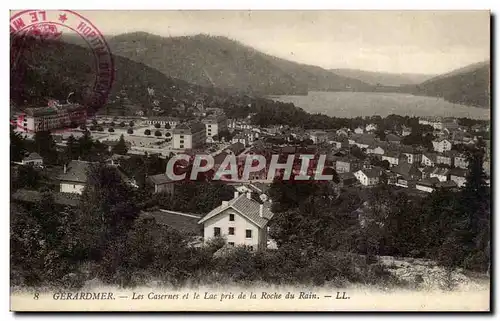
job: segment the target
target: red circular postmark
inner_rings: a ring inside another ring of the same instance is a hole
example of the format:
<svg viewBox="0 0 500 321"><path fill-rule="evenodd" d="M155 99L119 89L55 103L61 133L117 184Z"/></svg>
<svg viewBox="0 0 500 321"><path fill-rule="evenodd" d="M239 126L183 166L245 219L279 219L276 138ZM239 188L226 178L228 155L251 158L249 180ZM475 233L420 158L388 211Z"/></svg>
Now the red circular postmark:
<svg viewBox="0 0 500 321"><path fill-rule="evenodd" d="M92 22L78 13L68 10L27 10L13 14L10 20L11 50L11 85L21 89L26 76L26 65L21 62L22 57L33 55L30 51L29 43L35 41L39 45L44 43L54 43L60 40L66 34L81 38L91 51L93 63L92 69L95 73L95 78L90 80L89 86L83 92L75 93L80 97L79 101L85 109L85 115L94 113L105 104L110 93L114 78L114 70L113 57L103 35ZM69 86L66 98L68 103L74 93ZM48 105L57 108L58 103L49 99ZM35 66L35 68L42 68L45 66ZM70 115L81 115L74 112Z"/></svg>

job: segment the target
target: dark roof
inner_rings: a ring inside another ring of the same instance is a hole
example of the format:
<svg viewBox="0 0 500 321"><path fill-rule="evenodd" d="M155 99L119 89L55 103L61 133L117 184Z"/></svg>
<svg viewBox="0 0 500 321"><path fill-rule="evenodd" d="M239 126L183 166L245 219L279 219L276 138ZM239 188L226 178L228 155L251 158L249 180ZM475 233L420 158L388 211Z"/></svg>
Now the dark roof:
<svg viewBox="0 0 500 321"><path fill-rule="evenodd" d="M369 178L373 178L380 177L381 173L379 169L375 168L370 168L372 169L362 169L361 171Z"/></svg>
<svg viewBox="0 0 500 321"><path fill-rule="evenodd" d="M419 173L418 168L414 165L407 162L400 162L398 165L392 168L391 169L392 172L399 174L403 176L408 179L409 179L412 174L417 174Z"/></svg>
<svg viewBox="0 0 500 321"><path fill-rule="evenodd" d="M467 176L467 171L466 169L458 168L454 168L450 170L450 175L454 176L465 177Z"/></svg>
<svg viewBox="0 0 500 321"><path fill-rule="evenodd" d="M61 105L56 107L49 107L27 108L26 110L26 114L33 116L39 116L52 115L81 110L87 110L83 106L76 104L69 104L65 105Z"/></svg>
<svg viewBox="0 0 500 321"><path fill-rule="evenodd" d="M191 133L199 132L200 131L205 130L205 125L202 123L198 121L190 121L192 122L187 122L177 125L173 131L175 133L182 133L188 130Z"/></svg>
<svg viewBox="0 0 500 321"><path fill-rule="evenodd" d="M63 181L68 181L75 182L86 183L87 179L87 175L91 165L96 163L89 162L85 161L73 160L66 166L67 170L66 174L65 172L61 173L57 178L58 180Z"/></svg>
<svg viewBox="0 0 500 321"><path fill-rule="evenodd" d="M440 182L436 184L436 187L445 188L452 188L457 187L457 184L453 181L442 181L444 182Z"/></svg>
<svg viewBox="0 0 500 321"><path fill-rule="evenodd" d="M196 234L198 235L202 235L202 230L198 222L201 217L200 215L184 213L174 211L162 210L151 212L141 212L139 219L154 218L157 223L168 226L179 231Z"/></svg>
<svg viewBox="0 0 500 321"><path fill-rule="evenodd" d="M393 134L389 134L387 135L386 136L386 140L389 141L400 141L401 139L402 138L398 136Z"/></svg>
<svg viewBox="0 0 500 321"><path fill-rule="evenodd" d="M425 155L423 156L425 156L429 159L434 162L436 162L437 158L437 154L435 153L431 153L427 152L423 154Z"/></svg>
<svg viewBox="0 0 500 321"><path fill-rule="evenodd" d="M338 174L339 179L341 180L356 179L355 175L353 174L355 173L349 172L346 172Z"/></svg>
<svg viewBox="0 0 500 321"><path fill-rule="evenodd" d="M237 154L243 150L244 150L245 147L243 143L239 142L235 142L237 143L232 144L225 149L227 149L231 150L234 154Z"/></svg>
<svg viewBox="0 0 500 321"><path fill-rule="evenodd" d="M383 156L395 158L399 158L401 155L401 153L397 151L395 151L389 150L385 152L385 156L384 154Z"/></svg>
<svg viewBox="0 0 500 321"><path fill-rule="evenodd" d="M43 199L43 194L40 192L35 190L19 189L12 194L12 198L19 201L30 202L35 202L39 201ZM63 193L55 192L51 194L55 197L54 198L55 203L62 205L70 206L74 207L78 205L79 201L79 196L74 194L68 193Z"/></svg>
<svg viewBox="0 0 500 321"><path fill-rule="evenodd" d="M39 153L33 152L31 153L23 159L23 161L36 160L44 159L38 154Z"/></svg>
<svg viewBox="0 0 500 321"><path fill-rule="evenodd" d="M432 177L432 178L427 179L417 182L416 185L420 185L433 187L434 186L440 182L436 177Z"/></svg>
<svg viewBox="0 0 500 321"><path fill-rule="evenodd" d="M153 184L157 185L161 185L169 183L173 182L172 181L166 174L158 174L156 175L148 176L148 180L152 182Z"/></svg>
<svg viewBox="0 0 500 321"><path fill-rule="evenodd" d="M252 186L256 188L263 193L266 193L270 188L270 184L263 183L259 182L254 182L256 183L251 183L250 186Z"/></svg>
<svg viewBox="0 0 500 321"><path fill-rule="evenodd" d="M273 216L273 214L267 206L263 204L263 217L261 217L259 213L261 204L253 199L249 199L245 194L243 194L229 201L227 205L221 205L211 211L197 223L202 223L207 220L217 215L228 208L232 208L248 219L262 229Z"/></svg>

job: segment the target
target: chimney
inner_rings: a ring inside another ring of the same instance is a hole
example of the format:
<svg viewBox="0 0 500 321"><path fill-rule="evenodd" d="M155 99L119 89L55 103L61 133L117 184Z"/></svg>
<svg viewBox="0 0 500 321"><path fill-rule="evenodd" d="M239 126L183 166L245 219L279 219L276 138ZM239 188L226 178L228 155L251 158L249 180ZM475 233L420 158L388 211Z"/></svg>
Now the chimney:
<svg viewBox="0 0 500 321"><path fill-rule="evenodd" d="M252 194L249 190L246 194L246 195L248 199L252 199L252 195L250 194Z"/></svg>
<svg viewBox="0 0 500 321"><path fill-rule="evenodd" d="M234 198L235 198L239 197L239 193L240 192L236 191L234 193Z"/></svg>
<svg viewBox="0 0 500 321"><path fill-rule="evenodd" d="M262 217L263 217L263 204L260 204L259 211L259 216Z"/></svg>
<svg viewBox="0 0 500 321"><path fill-rule="evenodd" d="M67 167L66 162L63 167L64 173L65 175L67 172Z"/></svg>

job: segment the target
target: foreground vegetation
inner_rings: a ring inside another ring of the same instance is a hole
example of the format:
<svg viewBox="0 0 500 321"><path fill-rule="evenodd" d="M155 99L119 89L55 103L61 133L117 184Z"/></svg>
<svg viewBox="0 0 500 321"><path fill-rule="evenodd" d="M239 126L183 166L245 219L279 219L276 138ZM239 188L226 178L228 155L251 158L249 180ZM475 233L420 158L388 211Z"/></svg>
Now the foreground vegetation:
<svg viewBox="0 0 500 321"><path fill-rule="evenodd" d="M457 192L439 190L423 198L411 197L386 185L367 190L340 190L331 182L314 182L298 183L276 180L270 190L275 216L271 223L271 237L278 243L278 249L253 252L244 247L237 247L231 250L222 247L225 241L216 239L201 247L192 246L196 238L140 216L140 211L159 204L163 207L202 213L231 198L229 190L209 182L180 184L173 198L153 196L143 188L135 189L123 182L118 172L108 166L96 165L89 174L88 183L76 209L57 204L50 190L42 188L43 194L41 201L30 204L11 202L11 276L13 285L80 287L88 280L99 279L106 283L124 286L140 285L154 279L173 285L236 282L264 282L274 284L315 284L336 283L340 285L349 283L402 285L377 258L382 255L432 259L450 269L458 267L468 270L483 272L489 271L490 253L490 188L486 185L482 165L483 152L480 148L470 154L470 171L465 187Z"/></svg>

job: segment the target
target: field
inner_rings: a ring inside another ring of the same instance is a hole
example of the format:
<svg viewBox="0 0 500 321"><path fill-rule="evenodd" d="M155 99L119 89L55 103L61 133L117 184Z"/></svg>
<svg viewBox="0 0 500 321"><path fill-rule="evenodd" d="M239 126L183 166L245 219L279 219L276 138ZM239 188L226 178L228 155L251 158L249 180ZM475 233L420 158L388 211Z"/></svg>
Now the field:
<svg viewBox="0 0 500 321"><path fill-rule="evenodd" d="M309 92L308 96L271 96L272 99L294 104L299 107L310 113L321 113L329 116L350 118L359 116L363 117L377 115L384 117L391 114L396 114L404 116L420 116L465 117L479 119L490 119L490 113L489 109L473 107L450 103L444 100L439 98L420 96L415 96L407 94L383 93L365 93L343 92Z"/></svg>

